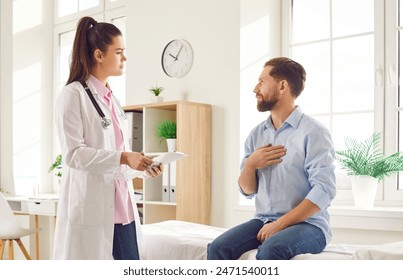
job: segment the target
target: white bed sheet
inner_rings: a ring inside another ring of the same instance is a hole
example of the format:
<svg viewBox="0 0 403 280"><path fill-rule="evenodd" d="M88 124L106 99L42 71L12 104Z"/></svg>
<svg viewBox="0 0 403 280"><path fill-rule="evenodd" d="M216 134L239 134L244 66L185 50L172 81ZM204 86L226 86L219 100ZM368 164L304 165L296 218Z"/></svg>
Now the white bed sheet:
<svg viewBox="0 0 403 280"><path fill-rule="evenodd" d="M145 245L145 259L154 260L205 260L207 256L207 244L214 240L218 236L223 233L227 229L211 226L181 221L172 220L151 224L142 225ZM329 244L321 254L305 254L294 257L295 260L346 260L355 259L356 251L365 252L370 246L361 245ZM244 254L239 258L242 260L255 260L256 250L252 250Z"/></svg>

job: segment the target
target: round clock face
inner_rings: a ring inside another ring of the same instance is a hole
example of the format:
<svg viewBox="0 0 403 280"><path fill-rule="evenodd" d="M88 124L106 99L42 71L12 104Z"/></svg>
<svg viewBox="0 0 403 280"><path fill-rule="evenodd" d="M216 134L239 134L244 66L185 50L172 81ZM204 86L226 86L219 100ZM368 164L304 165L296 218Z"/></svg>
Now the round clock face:
<svg viewBox="0 0 403 280"><path fill-rule="evenodd" d="M184 40L177 39L173 40L166 45L163 51L161 61L164 72L170 77L176 78L180 78L186 75L190 71L193 61L193 51L191 46L188 42Z"/></svg>

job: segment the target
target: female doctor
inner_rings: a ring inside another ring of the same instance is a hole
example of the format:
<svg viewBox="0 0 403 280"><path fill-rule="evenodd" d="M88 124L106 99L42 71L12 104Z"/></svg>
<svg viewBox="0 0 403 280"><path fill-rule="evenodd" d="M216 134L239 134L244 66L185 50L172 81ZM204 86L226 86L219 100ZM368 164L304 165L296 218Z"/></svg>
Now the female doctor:
<svg viewBox="0 0 403 280"><path fill-rule="evenodd" d="M141 252L141 232L139 216L133 194L131 180L118 179L127 168L145 171L149 177L159 176L162 172L163 166L151 166L152 160L140 153L130 152L127 137L127 125L124 112L113 95L107 81L108 77L122 75L125 61L124 44L120 30L112 24L103 22L97 23L92 17L84 17L79 21L73 46L70 73L67 83L58 98L56 106L56 124L62 151L63 163L63 171L57 217L53 259L139 259Z"/></svg>

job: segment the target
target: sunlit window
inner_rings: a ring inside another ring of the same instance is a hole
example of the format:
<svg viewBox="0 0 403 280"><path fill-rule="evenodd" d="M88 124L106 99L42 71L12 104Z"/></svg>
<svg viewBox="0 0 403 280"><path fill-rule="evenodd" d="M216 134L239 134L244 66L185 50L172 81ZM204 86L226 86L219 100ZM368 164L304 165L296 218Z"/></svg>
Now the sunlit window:
<svg viewBox="0 0 403 280"><path fill-rule="evenodd" d="M99 6L100 2L99 0L59 0L57 1L58 5L58 16L61 17L73 14L82 11Z"/></svg>
<svg viewBox="0 0 403 280"><path fill-rule="evenodd" d="M386 63L385 67L386 77L385 84L386 90L385 101L385 111L390 113L387 117L385 124L387 133L395 136L387 142L390 153L395 152L395 148L402 152L403 152L403 100L402 102L403 94L400 85L402 84L403 46L402 37L403 23L402 19L403 1L399 0L386 2L386 12L391 14L386 26L386 43L391 46L387 49L386 56ZM397 190L403 190L403 175L401 172L398 178ZM398 194L391 192L387 192L385 196L391 196L395 199Z"/></svg>
<svg viewBox="0 0 403 280"><path fill-rule="evenodd" d="M68 79L71 59L71 53L74 40L75 32L75 30L70 30L72 31L67 31L63 33L59 34L59 70L57 82L57 86L60 91L63 86L64 86Z"/></svg>
<svg viewBox="0 0 403 280"><path fill-rule="evenodd" d="M399 14L403 8L397 5L399 1L349 0L285 0L289 5L289 9L283 9L283 17L289 20L289 27L286 23L282 28L283 46L282 55L291 57L305 67L307 74L306 88L296 102L304 112L319 120L331 131L336 150L344 149L345 136L366 140L374 131L384 133L385 149L389 154L396 151L397 143L395 137L399 125L403 128L402 121L397 124L398 116L403 109L401 103L397 103L401 96L396 96L399 83L398 78L402 76L399 68L395 67L401 59L396 57L400 50L395 50L394 45L401 49L400 36L403 25L398 22ZM257 120L255 112L242 112L245 104L252 104L246 108L253 107L252 88L245 88L252 80L252 75L257 77L263 64L264 52L254 51L253 42L262 42L261 45L266 45L269 27L267 25L262 33L256 25L254 36L251 28L259 22L255 21L241 26L241 143L243 143L250 129L245 129L249 124L242 124L243 116ZM350 181L345 171L336 167L338 194L342 200L352 198ZM385 181L385 193L378 191L378 200L390 200L403 199L395 192L387 192L396 188L396 182ZM383 36L385 22L395 25L386 28L387 34ZM384 57L393 56L388 65L384 65ZM387 94L386 89L390 86L395 87ZM260 68L257 73L256 62ZM400 151L403 143L400 139ZM387 39L395 37L395 41ZM249 35L243 35L246 30ZM240 204L246 203L241 199ZM387 119L383 123L384 115Z"/></svg>
<svg viewBox="0 0 403 280"><path fill-rule="evenodd" d="M295 102L300 105L304 112L316 118L329 128L332 134L336 150L344 149L344 140L346 136L362 139L368 138L375 131L374 122L375 115L374 98L375 93L374 84L374 55L374 1L362 0L340 0L336 1L324 0L292 0L292 38L290 44L290 53L293 59L299 62L305 67L307 74L307 80L305 90ZM346 176L345 171L337 170L339 177ZM350 182L343 180L339 180L338 187L343 188L350 186L342 186L339 182ZM311 11L310 16L306 16L308 11ZM360 11L357 15L356 11Z"/></svg>

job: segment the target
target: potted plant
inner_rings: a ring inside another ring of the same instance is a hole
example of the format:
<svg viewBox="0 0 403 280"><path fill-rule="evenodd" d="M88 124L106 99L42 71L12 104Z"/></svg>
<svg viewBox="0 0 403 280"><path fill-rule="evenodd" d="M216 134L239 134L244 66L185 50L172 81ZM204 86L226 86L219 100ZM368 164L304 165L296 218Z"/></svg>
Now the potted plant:
<svg viewBox="0 0 403 280"><path fill-rule="evenodd" d="M6 193L8 193L4 188L0 186L0 193L8 194Z"/></svg>
<svg viewBox="0 0 403 280"><path fill-rule="evenodd" d="M61 169L62 167L62 155L60 154L56 156L55 160L50 167L48 171L49 173L55 170L56 168L57 173L54 174L58 177L59 177L59 181L62 175Z"/></svg>
<svg viewBox="0 0 403 280"><path fill-rule="evenodd" d="M374 133L371 137L361 142L358 141L352 138L346 137L345 140L346 150L336 151L336 158L340 163L343 169L347 170L348 174L352 176L352 187L355 204L356 206L365 208L372 207L375 199L378 182L383 180L388 176L403 171L403 154L399 152L393 154L387 157L383 155L379 146L381 142L381 133Z"/></svg>
<svg viewBox="0 0 403 280"><path fill-rule="evenodd" d="M176 129L177 127L175 121L165 120L157 126L157 134L159 137L167 140L168 152L172 152L176 150Z"/></svg>
<svg viewBox="0 0 403 280"><path fill-rule="evenodd" d="M154 102L161 102L163 101L163 97L159 95L161 95L161 94L164 90L164 88L162 87L160 87L156 85L156 86L151 87L148 91L152 93L154 98Z"/></svg>

